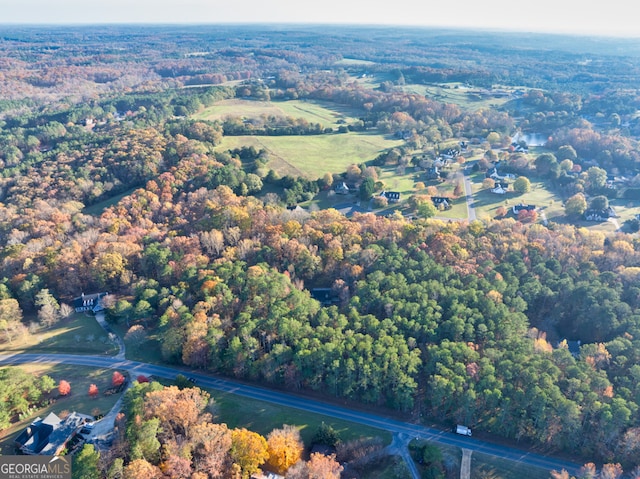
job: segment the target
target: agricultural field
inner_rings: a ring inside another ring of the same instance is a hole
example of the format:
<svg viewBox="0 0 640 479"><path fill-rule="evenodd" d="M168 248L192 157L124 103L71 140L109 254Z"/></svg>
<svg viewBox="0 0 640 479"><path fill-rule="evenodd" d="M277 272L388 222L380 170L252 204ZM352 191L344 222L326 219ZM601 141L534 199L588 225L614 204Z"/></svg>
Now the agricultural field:
<svg viewBox="0 0 640 479"><path fill-rule="evenodd" d="M207 120L221 120L231 117L237 117L250 119L266 116L302 118L311 123L319 123L326 128L336 128L344 122L348 124L359 119L359 112L351 108L345 107L329 102L296 100L284 101L264 101L241 99L230 99L221 101L193 115L194 119Z"/></svg>
<svg viewBox="0 0 640 479"><path fill-rule="evenodd" d="M388 138L378 134L358 132L351 132L342 134L332 134L309 136L248 136L224 137L217 149L224 150L253 146L257 149L264 149L269 152L269 161L267 167L274 170L282 176L286 175L301 176L313 179L320 178L326 173L343 173L350 164L361 164L372 160L385 150L402 145L403 141Z"/></svg>
<svg viewBox="0 0 640 479"><path fill-rule="evenodd" d="M470 88L460 83L446 83L442 84L407 84L401 87L404 92L411 93L416 93L438 101L455 104L466 110L475 110L487 108L497 108L503 105L512 99L511 93L514 88L500 88L493 90L481 90L477 88Z"/></svg>
<svg viewBox="0 0 640 479"><path fill-rule="evenodd" d="M106 396L101 393L111 387L113 370L60 364L44 364L40 363L27 365L8 367L19 367L30 373L38 375L48 375L57 383L63 379L69 382L71 386L71 393L67 396L59 396L58 391L54 389L51 393L51 397L55 399L53 403L46 407L34 412L32 416L13 425L7 429L0 431L0 455L14 454L13 441L21 431L37 417L43 417L52 412L60 416L73 411L94 416L107 414L121 395L117 394ZM90 384L96 384L100 393L96 398L89 397L88 392Z"/></svg>

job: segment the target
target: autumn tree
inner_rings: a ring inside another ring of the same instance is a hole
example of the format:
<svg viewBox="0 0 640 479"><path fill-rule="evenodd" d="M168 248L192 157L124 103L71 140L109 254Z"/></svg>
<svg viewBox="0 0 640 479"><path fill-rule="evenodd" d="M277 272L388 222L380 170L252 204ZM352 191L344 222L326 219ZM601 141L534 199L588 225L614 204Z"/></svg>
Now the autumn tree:
<svg viewBox="0 0 640 479"><path fill-rule="evenodd" d="M35 305L40 307L38 314L38 318L43 326L48 327L54 324L60 317L60 307L57 301L49 291L48 289L41 289L35 298Z"/></svg>
<svg viewBox="0 0 640 479"><path fill-rule="evenodd" d="M264 437L257 433L241 428L243 429L235 429L231 431L232 441L230 452L231 461L240 468L242 478L247 479L253 474L257 472L262 464L269 458L267 441Z"/></svg>
<svg viewBox="0 0 640 479"><path fill-rule="evenodd" d="M297 427L289 425L283 425L282 429L275 429L268 434L267 438L268 452L268 457L267 464L280 474L284 474L290 466L296 463L300 459L304 446L300 436L300 432Z"/></svg>
<svg viewBox="0 0 640 479"><path fill-rule="evenodd" d="M336 459L334 454L327 456L320 453L313 453L308 462L300 461L290 468L286 475L287 479L339 479L344 468Z"/></svg>
<svg viewBox="0 0 640 479"><path fill-rule="evenodd" d="M94 399L98 397L99 392L98 388L95 384L91 384L89 387L88 392L89 396Z"/></svg>
<svg viewBox="0 0 640 479"><path fill-rule="evenodd" d="M585 196L581 193L577 193L571 197L566 200L565 205L565 215L572 217L579 217L585 212L587 208L587 204Z"/></svg>
<svg viewBox="0 0 640 479"><path fill-rule="evenodd" d="M229 454L232 444L232 434L225 424L216 424L205 422L196 425L191 428L189 437L189 441L191 445L193 457L193 464L196 471L202 472L213 478L218 477L222 477L223 472L228 469Z"/></svg>
<svg viewBox="0 0 640 479"><path fill-rule="evenodd" d="M114 371L112 377L112 386L114 387L118 387L122 385L125 381L125 377L118 371Z"/></svg>
<svg viewBox="0 0 640 479"><path fill-rule="evenodd" d="M71 392L71 388L70 383L65 380L61 380L59 381L58 390L60 395L65 396L69 394Z"/></svg>
<svg viewBox="0 0 640 479"><path fill-rule="evenodd" d="M164 431L176 435L183 435L189 432L190 427L199 422L201 414L204 412L209 403L210 397L208 393L197 388L190 388L180 389L175 386L170 386L157 391L150 392L146 395L144 405L144 413L147 418L156 417L160 419Z"/></svg>
<svg viewBox="0 0 640 479"><path fill-rule="evenodd" d="M143 459L136 459L126 466L124 467L123 474L123 479L160 479L162 476L160 469L147 461Z"/></svg>
<svg viewBox="0 0 640 479"><path fill-rule="evenodd" d="M518 193L523 194L529 192L531 189L531 183L529 179L523 176L519 176L514 182L513 185L514 191Z"/></svg>
<svg viewBox="0 0 640 479"><path fill-rule="evenodd" d="M7 298L3 299L0 299L0 330L4 332L4 337L10 344L16 336L22 332L26 332L26 328L22 323L22 311L17 300L12 298Z"/></svg>

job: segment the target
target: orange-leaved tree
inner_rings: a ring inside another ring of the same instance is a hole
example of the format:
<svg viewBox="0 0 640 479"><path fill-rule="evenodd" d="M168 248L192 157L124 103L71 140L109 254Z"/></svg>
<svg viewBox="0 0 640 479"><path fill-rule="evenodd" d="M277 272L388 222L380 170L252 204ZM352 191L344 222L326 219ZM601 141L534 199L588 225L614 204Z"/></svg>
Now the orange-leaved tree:
<svg viewBox="0 0 640 479"><path fill-rule="evenodd" d="M71 388L70 383L65 380L60 380L59 384L58 389L60 395L64 396L68 395L71 391Z"/></svg>
<svg viewBox="0 0 640 479"><path fill-rule="evenodd" d="M88 393L91 398L95 398L98 396L99 392L98 388L95 384L91 384L89 387Z"/></svg>
<svg viewBox="0 0 640 479"><path fill-rule="evenodd" d="M112 386L117 387L121 386L125 381L125 377L118 371L114 371L112 377Z"/></svg>

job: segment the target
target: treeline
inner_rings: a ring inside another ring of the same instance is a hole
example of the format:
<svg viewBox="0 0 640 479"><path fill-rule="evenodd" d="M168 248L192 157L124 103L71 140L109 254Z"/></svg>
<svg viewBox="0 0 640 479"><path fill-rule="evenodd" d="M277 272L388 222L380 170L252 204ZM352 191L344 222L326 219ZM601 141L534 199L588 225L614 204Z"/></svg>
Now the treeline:
<svg viewBox="0 0 640 479"><path fill-rule="evenodd" d="M271 431L266 437L244 428L230 428L215 417L216 404L207 392L195 387L163 386L159 383L146 381L135 385L125 393L123 412L116 418L114 442L109 449L98 450L90 443L73 456L74 465L73 478L120 477L124 479L149 478L186 478L229 477L247 479L265 468L291 479L309 479L313 478L338 479L343 468L336 460L336 454L307 454L298 428L287 425ZM327 445L327 439L337 441L337 433L330 427L324 426L315 434L314 443Z"/></svg>

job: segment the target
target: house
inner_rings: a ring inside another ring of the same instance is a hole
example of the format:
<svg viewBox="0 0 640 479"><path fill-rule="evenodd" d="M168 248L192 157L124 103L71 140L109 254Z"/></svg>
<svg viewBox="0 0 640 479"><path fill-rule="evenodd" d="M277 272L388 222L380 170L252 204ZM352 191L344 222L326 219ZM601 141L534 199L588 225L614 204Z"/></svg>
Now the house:
<svg viewBox="0 0 640 479"><path fill-rule="evenodd" d="M73 303L74 308L76 312L83 312L87 311L96 312L104 310L104 307L102 301L104 297L108 296L109 292L101 292L103 293L98 293L86 295L83 292L80 297L74 298Z"/></svg>
<svg viewBox="0 0 640 479"><path fill-rule="evenodd" d="M39 417L34 420L15 440L15 445L18 450L24 454L31 455L59 455L65 448L67 444L82 428L85 423L91 422L95 419L93 417L75 412L71 412L63 421L56 414L51 413L43 419Z"/></svg>
<svg viewBox="0 0 640 479"><path fill-rule="evenodd" d="M448 148L442 153L442 157L446 159L451 160L459 156L459 151L453 148Z"/></svg>
<svg viewBox="0 0 640 479"><path fill-rule="evenodd" d="M440 171L439 170L437 166L433 166L433 167L428 168L426 173L427 179L431 179L430 180L434 179L438 180L441 179Z"/></svg>
<svg viewBox="0 0 640 479"><path fill-rule="evenodd" d="M387 198L388 202L391 203L397 203L400 199L400 193L398 192L390 192L382 191L379 196L382 197Z"/></svg>
<svg viewBox="0 0 640 479"><path fill-rule="evenodd" d="M350 193L350 189L346 183L344 182L340 182L335 186L334 190L336 194L338 194L345 195Z"/></svg>
<svg viewBox="0 0 640 479"><path fill-rule="evenodd" d="M613 207L610 206L605 209L599 210L589 209L585 211L584 216L585 220L590 221L606 221L610 218L617 216L615 211Z"/></svg>
<svg viewBox="0 0 640 479"><path fill-rule="evenodd" d="M506 194L508 191L509 184L505 182L496 182L493 189L489 190L493 193L496 194Z"/></svg>
<svg viewBox="0 0 640 479"><path fill-rule="evenodd" d="M520 212L524 210L528 211L532 211L536 209L536 205L527 205L520 203L521 204L514 205L512 208L513 213L517 216Z"/></svg>
<svg viewBox="0 0 640 479"><path fill-rule="evenodd" d="M447 210L451 208L451 198L434 196L431 198L434 205L439 209L443 209Z"/></svg>

